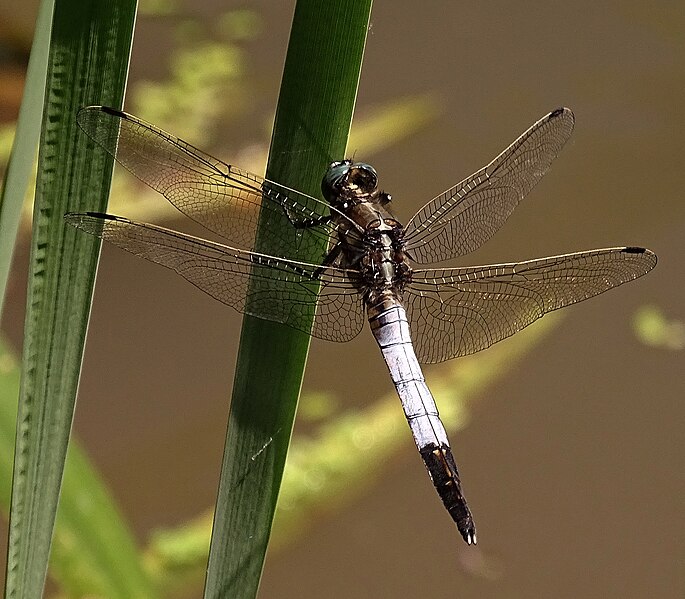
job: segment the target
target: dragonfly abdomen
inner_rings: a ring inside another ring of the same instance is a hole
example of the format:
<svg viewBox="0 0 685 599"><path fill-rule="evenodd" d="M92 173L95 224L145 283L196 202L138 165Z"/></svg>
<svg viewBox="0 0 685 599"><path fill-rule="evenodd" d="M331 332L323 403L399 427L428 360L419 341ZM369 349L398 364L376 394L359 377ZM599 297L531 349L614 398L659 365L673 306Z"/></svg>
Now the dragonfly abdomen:
<svg viewBox="0 0 685 599"><path fill-rule="evenodd" d="M369 307L369 322L389 370L417 447L437 491L465 541L470 544L476 544L475 526L465 498L462 493L459 475L446 432L440 419L435 401L426 384L412 345L405 309L398 300L386 295L383 301Z"/></svg>

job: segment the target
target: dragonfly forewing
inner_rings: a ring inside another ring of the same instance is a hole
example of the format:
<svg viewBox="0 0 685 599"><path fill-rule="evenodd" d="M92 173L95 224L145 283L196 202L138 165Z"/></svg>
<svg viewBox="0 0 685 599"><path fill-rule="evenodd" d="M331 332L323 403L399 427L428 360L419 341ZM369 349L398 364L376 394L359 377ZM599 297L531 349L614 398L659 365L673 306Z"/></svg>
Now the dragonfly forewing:
<svg viewBox="0 0 685 599"><path fill-rule="evenodd" d="M405 241L407 253L416 261L423 264L444 261L470 253L485 243L503 225L519 203L544 175L572 133L574 125L573 112L567 108L559 108L542 118L525 132L489 164L430 201L414 215L405 228Z"/></svg>
<svg viewBox="0 0 685 599"><path fill-rule="evenodd" d="M227 164L152 125L133 116L107 107L93 106L80 110L77 119L84 132L137 178L167 198L178 210L235 246L248 251L255 250L258 223L262 230L271 254L287 258L319 261L324 258L333 229L331 214L345 218L329 205L315 198Z"/></svg>

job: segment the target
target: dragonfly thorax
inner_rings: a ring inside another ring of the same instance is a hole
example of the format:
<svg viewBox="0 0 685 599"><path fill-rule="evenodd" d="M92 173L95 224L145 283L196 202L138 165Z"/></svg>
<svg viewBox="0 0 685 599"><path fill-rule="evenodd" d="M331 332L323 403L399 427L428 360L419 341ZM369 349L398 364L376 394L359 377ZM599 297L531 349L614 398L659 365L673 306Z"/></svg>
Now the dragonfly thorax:
<svg viewBox="0 0 685 599"><path fill-rule="evenodd" d="M390 227L385 223L385 227L367 229L364 236L364 243L366 250L360 261L361 278L365 288L364 295L367 306L376 306L392 295L396 300L400 299L404 289L411 281L411 269L405 258L398 236L401 232L401 226Z"/></svg>

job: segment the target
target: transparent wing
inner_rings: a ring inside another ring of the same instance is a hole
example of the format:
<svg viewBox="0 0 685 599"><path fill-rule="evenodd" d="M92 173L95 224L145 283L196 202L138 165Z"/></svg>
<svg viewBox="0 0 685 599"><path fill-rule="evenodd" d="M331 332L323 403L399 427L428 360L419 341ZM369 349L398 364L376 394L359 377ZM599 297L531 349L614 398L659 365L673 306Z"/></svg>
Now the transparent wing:
<svg viewBox="0 0 685 599"><path fill-rule="evenodd" d="M333 226L330 221L331 207L322 201L227 164L195 148L191 145L133 116L107 107L91 106L78 111L77 122L85 133L109 153L123 166L143 182L166 197L176 208L209 230L223 237L232 244L249 251L255 247L257 225L261 209L264 213L265 231L269 231L267 240L273 254L297 259L301 255L313 261L324 256ZM293 227L282 227L284 220L288 220Z"/></svg>
<svg viewBox="0 0 685 599"><path fill-rule="evenodd" d="M335 341L347 341L356 336L363 326L365 318L362 298L348 276L355 273L330 267L320 274L320 266L240 250L153 225L135 222L124 218L98 213L72 213L65 216L66 221L74 227L101 238L131 253L173 270L204 292L242 313L285 324L320 338ZM314 328L310 330L311 316L315 316Z"/></svg>
<svg viewBox="0 0 685 599"><path fill-rule="evenodd" d="M587 299L645 274L656 265L657 258L651 251L641 248L621 247L588 251L515 263L473 267L417 270L413 272L412 284L404 293L404 303L410 316L409 320L417 356L423 362L434 363L480 351L526 327L547 312Z"/></svg>
<svg viewBox="0 0 685 599"><path fill-rule="evenodd" d="M574 122L573 112L567 108L559 108L544 117L532 126L489 164L429 202L414 215L405 228L405 240L407 252L419 263L430 263L443 261L472 252L486 242L504 223L521 200L543 176L572 133Z"/></svg>

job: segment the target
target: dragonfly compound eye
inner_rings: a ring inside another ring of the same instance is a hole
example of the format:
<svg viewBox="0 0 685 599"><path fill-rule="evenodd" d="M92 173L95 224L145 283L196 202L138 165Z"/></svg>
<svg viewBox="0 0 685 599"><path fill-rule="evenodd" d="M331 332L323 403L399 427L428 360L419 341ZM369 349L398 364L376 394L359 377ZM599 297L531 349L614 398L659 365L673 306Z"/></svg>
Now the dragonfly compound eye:
<svg viewBox="0 0 685 599"><path fill-rule="evenodd" d="M371 194L376 191L378 182L377 174L374 168L366 164L358 164L349 168L349 171L346 177L345 183L348 188L359 191L364 194Z"/></svg>
<svg viewBox="0 0 685 599"><path fill-rule="evenodd" d="M335 161L330 164L328 169L323 178L321 185L322 193L327 201L331 202L341 193L344 182L352 164L351 160Z"/></svg>

